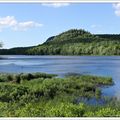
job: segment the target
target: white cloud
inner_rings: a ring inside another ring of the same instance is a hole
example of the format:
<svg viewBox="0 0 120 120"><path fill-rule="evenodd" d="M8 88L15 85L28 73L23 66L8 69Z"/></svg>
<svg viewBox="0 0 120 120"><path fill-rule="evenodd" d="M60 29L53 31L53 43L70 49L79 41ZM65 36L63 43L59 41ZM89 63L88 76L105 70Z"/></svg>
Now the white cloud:
<svg viewBox="0 0 120 120"><path fill-rule="evenodd" d="M115 3L117 4L113 4L113 8L115 9L115 14L118 16L120 16L120 3Z"/></svg>
<svg viewBox="0 0 120 120"><path fill-rule="evenodd" d="M89 27L93 28L101 28L103 26L94 24Z"/></svg>
<svg viewBox="0 0 120 120"><path fill-rule="evenodd" d="M19 31L24 31L30 29L30 28L39 27L43 26L44 25L33 21L18 22L15 18L14 16L8 16L0 18L0 33L3 29L8 28L9 28L13 30L17 31L21 30Z"/></svg>
<svg viewBox="0 0 120 120"><path fill-rule="evenodd" d="M16 24L17 24L17 22L13 16L6 16L8 17L0 18L0 27L8 26L12 26Z"/></svg>
<svg viewBox="0 0 120 120"><path fill-rule="evenodd" d="M99 34L103 33L102 26L103 25L97 24L92 24L90 27L93 32L94 34L94 32L98 34Z"/></svg>
<svg viewBox="0 0 120 120"><path fill-rule="evenodd" d="M14 26L13 29L13 30L18 31L18 30L25 31L29 29L30 28L38 27L42 27L43 25L32 21L29 21L25 22L21 22Z"/></svg>
<svg viewBox="0 0 120 120"><path fill-rule="evenodd" d="M71 4L68 3L43 3L42 5L44 6L56 8L68 6Z"/></svg>

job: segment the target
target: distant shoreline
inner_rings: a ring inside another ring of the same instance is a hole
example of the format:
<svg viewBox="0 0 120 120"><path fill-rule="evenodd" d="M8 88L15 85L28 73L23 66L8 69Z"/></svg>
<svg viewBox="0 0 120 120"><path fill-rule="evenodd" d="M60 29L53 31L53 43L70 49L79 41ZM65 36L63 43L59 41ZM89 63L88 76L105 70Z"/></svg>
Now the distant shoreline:
<svg viewBox="0 0 120 120"><path fill-rule="evenodd" d="M7 49L0 49L0 55L54 55L73 56L111 56L115 56L120 55L120 34L92 34L89 32L82 29L71 29L67 31L66 31L55 36L53 36L49 38L42 44L36 45L38 46L23 47L19 47Z"/></svg>

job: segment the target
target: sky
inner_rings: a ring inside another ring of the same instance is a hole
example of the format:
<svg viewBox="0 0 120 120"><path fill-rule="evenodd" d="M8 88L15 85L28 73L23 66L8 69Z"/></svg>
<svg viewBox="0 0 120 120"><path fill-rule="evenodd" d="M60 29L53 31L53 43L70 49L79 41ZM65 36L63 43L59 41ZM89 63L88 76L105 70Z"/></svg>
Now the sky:
<svg viewBox="0 0 120 120"><path fill-rule="evenodd" d="M41 44L46 41L46 39L50 37L58 34L62 32L66 31L70 29L84 29L92 33L96 34L110 34L108 33L116 34L120 34L120 3L113 4L111 3L80 3L49 3L50 4L44 3L40 3L32 4L28 3L24 4L17 4L13 3L9 4L6 3L2 4L1 2L0 7L0 40L3 44L3 48L21 47L30 46Z"/></svg>

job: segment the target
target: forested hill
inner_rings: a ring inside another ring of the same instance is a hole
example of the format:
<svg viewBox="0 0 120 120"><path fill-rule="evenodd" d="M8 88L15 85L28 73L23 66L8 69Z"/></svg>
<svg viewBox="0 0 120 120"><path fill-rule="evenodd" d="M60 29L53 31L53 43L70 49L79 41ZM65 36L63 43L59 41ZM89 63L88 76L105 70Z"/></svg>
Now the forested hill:
<svg viewBox="0 0 120 120"><path fill-rule="evenodd" d="M25 55L26 54L27 56L27 50L31 49L29 48L34 48L32 47L15 47L17 48L5 49L0 49L0 55Z"/></svg>
<svg viewBox="0 0 120 120"><path fill-rule="evenodd" d="M82 29L76 30L78 29L72 29L55 36L53 36L51 37L46 40L46 42L41 45L36 46L32 47L15 49L11 49L6 51L0 50L0 54L20 54L37 55L120 55L120 34L100 34L96 35ZM13 50L15 51L13 52L12 50Z"/></svg>
<svg viewBox="0 0 120 120"><path fill-rule="evenodd" d="M81 30L73 29L62 33L56 36L50 37L44 44L40 45L28 50L28 54L32 54L37 55L35 54L42 55L120 55L120 35L113 35L109 34L99 35L94 35L87 31L80 29Z"/></svg>

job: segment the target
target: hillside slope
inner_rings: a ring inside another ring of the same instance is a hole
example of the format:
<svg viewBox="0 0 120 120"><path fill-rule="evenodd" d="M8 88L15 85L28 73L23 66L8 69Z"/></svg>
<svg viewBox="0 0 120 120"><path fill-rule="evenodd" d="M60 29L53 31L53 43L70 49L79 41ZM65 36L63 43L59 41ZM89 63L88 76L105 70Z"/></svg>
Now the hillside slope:
<svg viewBox="0 0 120 120"><path fill-rule="evenodd" d="M81 30L73 29L71 30L69 30L58 35L50 38L43 44L35 47L31 49L27 50L27 54L32 55L120 55L120 35L94 35L84 30L80 29Z"/></svg>
<svg viewBox="0 0 120 120"><path fill-rule="evenodd" d="M7 49L1 49L0 52L1 55L5 54L6 55L15 55L13 54L22 55L120 55L120 34L98 34L96 35L82 29L71 29L60 34L49 38L42 44L37 46L17 48Z"/></svg>

